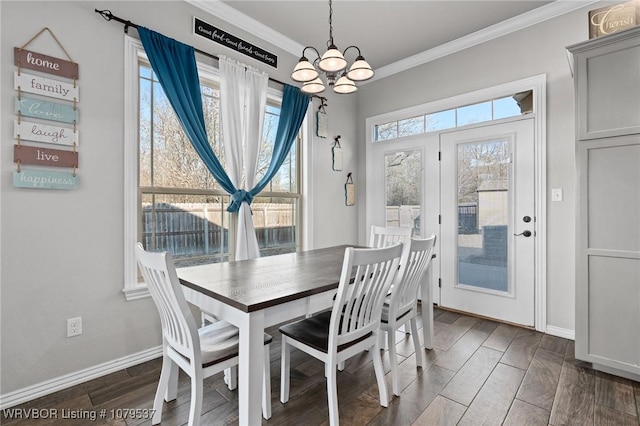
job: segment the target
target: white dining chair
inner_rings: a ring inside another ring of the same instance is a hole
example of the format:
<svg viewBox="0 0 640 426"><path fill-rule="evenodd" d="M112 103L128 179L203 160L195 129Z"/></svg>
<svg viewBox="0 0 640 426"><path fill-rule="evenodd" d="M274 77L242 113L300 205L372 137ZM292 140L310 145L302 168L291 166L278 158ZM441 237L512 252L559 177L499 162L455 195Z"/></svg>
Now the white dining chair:
<svg viewBox="0 0 640 426"><path fill-rule="evenodd" d="M436 236L432 234L428 239L411 239L403 253L400 263L400 270L392 287L390 295L387 296L383 305L381 321L381 330L386 332L391 368L392 386L394 395L399 396L398 368L395 335L395 331L409 322L413 339L417 366L422 368L422 352L417 329L417 307L418 291L431 262Z"/></svg>
<svg viewBox="0 0 640 426"><path fill-rule="evenodd" d="M368 244L369 247L376 247L376 248L388 246L397 243L397 242L408 243L412 236L413 228L409 227L389 227L372 225L371 228L370 238Z"/></svg>
<svg viewBox="0 0 640 426"><path fill-rule="evenodd" d="M135 251L139 267L160 315L162 328L163 344L163 358L161 374L153 405L154 413L152 419L153 425L161 423L163 399L168 402L176 398L177 390L178 366L191 377L191 398L189 418L189 426L196 426L200 424L203 393L203 379L238 365L238 329L227 321L218 321L198 329L194 318L182 292L171 253L167 252L146 252L141 243L137 243ZM271 398L269 345L272 340L271 336L264 334L264 342L263 411L264 418L268 420L271 416ZM229 387L233 388L235 384L229 381Z"/></svg>
<svg viewBox="0 0 640 426"><path fill-rule="evenodd" d="M339 363L365 350L372 354L374 368L380 395L380 404L385 407L389 404L378 340L382 307L391 285L397 274L403 245L399 243L390 247L357 249L352 247L346 249L337 293L332 310L323 312L297 322L280 326L282 337L281 380L281 402L286 403L289 398L290 370L290 351L292 346L305 352L324 363L327 386L330 425L339 425L337 391L337 367Z"/></svg>

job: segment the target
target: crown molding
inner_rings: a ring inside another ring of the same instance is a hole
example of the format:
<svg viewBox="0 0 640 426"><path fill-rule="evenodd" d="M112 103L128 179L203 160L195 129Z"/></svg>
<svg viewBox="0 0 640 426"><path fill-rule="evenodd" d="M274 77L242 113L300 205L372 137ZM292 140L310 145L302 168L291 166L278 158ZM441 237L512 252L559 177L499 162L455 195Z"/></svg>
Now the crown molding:
<svg viewBox="0 0 640 426"><path fill-rule="evenodd" d="M377 69L374 77L365 83L375 81L446 56L528 27L573 11L593 3L597 3L600 0L557 0L552 3L498 23L491 26L417 54L395 62Z"/></svg>
<svg viewBox="0 0 640 426"><path fill-rule="evenodd" d="M269 43L282 49L298 58L305 47L303 45L282 34L270 27L242 13L230 6L218 0L185 0L186 2L227 22Z"/></svg>
<svg viewBox="0 0 640 426"><path fill-rule="evenodd" d="M511 33L536 24L565 14L599 1L600 0L556 0L549 4L501 22L468 35L387 65L375 70L374 78L359 84L366 84L418 66L440 58ZM187 2L271 44L279 47L297 57L303 49L303 45L287 37L270 27L246 15L218 0L184 0Z"/></svg>

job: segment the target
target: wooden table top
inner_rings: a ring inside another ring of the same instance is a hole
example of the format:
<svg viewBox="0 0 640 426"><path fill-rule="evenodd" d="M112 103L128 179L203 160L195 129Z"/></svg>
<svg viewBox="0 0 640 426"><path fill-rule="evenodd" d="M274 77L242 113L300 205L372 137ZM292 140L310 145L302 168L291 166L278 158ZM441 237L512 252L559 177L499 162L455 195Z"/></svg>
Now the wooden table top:
<svg viewBox="0 0 640 426"><path fill-rule="evenodd" d="M342 268L345 250L349 246L344 245L327 248L265 257L241 261L209 264L181 268L177 270L178 277L183 285L227 304L245 312L252 312L333 289L338 287Z"/></svg>

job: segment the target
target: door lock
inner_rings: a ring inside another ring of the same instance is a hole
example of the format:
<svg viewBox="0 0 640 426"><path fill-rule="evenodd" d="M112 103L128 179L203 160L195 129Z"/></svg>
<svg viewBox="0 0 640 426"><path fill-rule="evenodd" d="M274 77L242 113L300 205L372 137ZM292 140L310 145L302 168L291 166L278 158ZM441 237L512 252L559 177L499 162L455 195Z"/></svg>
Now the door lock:
<svg viewBox="0 0 640 426"><path fill-rule="evenodd" d="M524 216L522 220L523 220L523 222L527 223L531 222L531 217L529 216Z"/></svg>
<svg viewBox="0 0 640 426"><path fill-rule="evenodd" d="M532 234L532 232L528 230L526 230L521 233L518 234L514 234L514 236L519 236L530 237Z"/></svg>

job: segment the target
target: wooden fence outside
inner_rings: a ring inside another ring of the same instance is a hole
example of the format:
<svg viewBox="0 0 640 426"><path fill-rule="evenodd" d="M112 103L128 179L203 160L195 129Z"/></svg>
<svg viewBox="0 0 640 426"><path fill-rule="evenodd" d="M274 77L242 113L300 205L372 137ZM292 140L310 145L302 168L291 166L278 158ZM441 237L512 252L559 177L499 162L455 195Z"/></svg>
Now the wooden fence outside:
<svg viewBox="0 0 640 426"><path fill-rule="evenodd" d="M196 203L176 203L174 204L157 204L154 209L151 204L143 205L142 226L142 240L146 247L156 251L168 250L177 258L203 256L226 256L228 252L229 224L229 216L225 210L227 205ZM265 249L293 251L289 248L296 249L294 204L256 203L251 206L259 247Z"/></svg>

